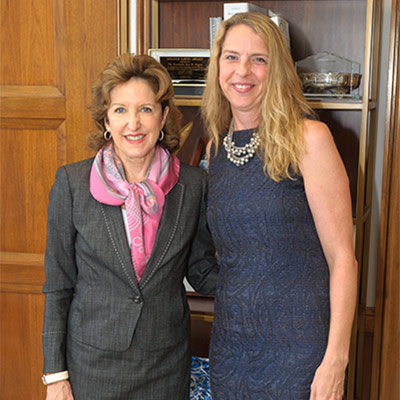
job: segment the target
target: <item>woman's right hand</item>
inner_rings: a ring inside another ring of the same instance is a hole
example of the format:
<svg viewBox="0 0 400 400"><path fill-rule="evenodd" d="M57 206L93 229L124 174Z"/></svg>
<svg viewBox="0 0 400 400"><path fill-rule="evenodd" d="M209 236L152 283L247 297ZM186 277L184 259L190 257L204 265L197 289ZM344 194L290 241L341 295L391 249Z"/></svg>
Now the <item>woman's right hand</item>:
<svg viewBox="0 0 400 400"><path fill-rule="evenodd" d="M71 386L68 380L65 380L57 382L48 385L47 388L47 393L46 400L74 400L74 398L72 394L72 391Z"/></svg>

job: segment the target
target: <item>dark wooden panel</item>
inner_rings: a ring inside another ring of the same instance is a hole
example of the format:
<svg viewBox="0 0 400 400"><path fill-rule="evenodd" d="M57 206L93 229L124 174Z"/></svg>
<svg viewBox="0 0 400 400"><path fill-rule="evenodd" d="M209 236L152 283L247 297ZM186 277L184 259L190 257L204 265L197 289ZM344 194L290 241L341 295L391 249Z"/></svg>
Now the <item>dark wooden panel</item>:
<svg viewBox="0 0 400 400"><path fill-rule="evenodd" d="M292 53L295 61L321 51L327 51L358 62L363 66L366 11L366 1L331 0L325 1L316 0L298 1L289 0L285 1L276 0L272 1L260 1L256 3L261 6L270 9L275 13L280 15L289 22Z"/></svg>
<svg viewBox="0 0 400 400"><path fill-rule="evenodd" d="M376 286L376 296L372 376L371 395L371 400L390 399L400 399L399 375L400 367L400 294L399 290L400 284L399 264L400 256L400 149L400 68L399 62L400 40L400 0L392 0L390 42L386 120L385 145L383 165L382 190L378 260Z"/></svg>
<svg viewBox="0 0 400 400"><path fill-rule="evenodd" d="M363 385L361 393L361 400L370 400L370 384L371 380L372 360L373 337L374 321L374 308L367 308L365 315L365 324L364 341L363 356L362 375L362 379Z"/></svg>
<svg viewBox="0 0 400 400"><path fill-rule="evenodd" d="M192 355L200 357L209 357L209 348L212 329L212 325L214 309L214 296L204 296L192 292L188 292L188 300L191 312L191 343Z"/></svg>
<svg viewBox="0 0 400 400"><path fill-rule="evenodd" d="M390 171L385 171L388 176L390 187L388 194L389 198L385 218L387 225L387 245L385 257L385 276L383 308L380 378L380 399L400 399L400 393L399 377L400 371L400 270L399 266L400 258L400 164L400 85L396 84L395 89L392 114L392 139L391 154L384 153L391 158ZM399 82L400 78L400 72L399 63L397 62L395 79ZM400 33L399 25L397 25L397 38L400 39ZM397 4L397 15L400 16L400 8ZM397 42L397 53L399 50L399 42Z"/></svg>
<svg viewBox="0 0 400 400"><path fill-rule="evenodd" d="M204 141L201 140L207 137L206 135L200 115L198 107L180 107L181 112L183 113L183 117L182 124L184 125L189 122L193 121L193 126L191 131L189 135L177 156L182 162L193 165L198 165L199 157L200 153L204 150Z"/></svg>
<svg viewBox="0 0 400 400"><path fill-rule="evenodd" d="M192 292L187 293L188 302L190 307L191 313L195 314L199 314L208 315L212 316L214 312L214 296L206 296L202 295Z"/></svg>
<svg viewBox="0 0 400 400"><path fill-rule="evenodd" d="M223 3L216 1L207 1L197 2L199 1L171 2L164 1L159 3L160 10L159 19L159 43L161 48L209 48L209 17L222 16Z"/></svg>
<svg viewBox="0 0 400 400"><path fill-rule="evenodd" d="M210 342L212 327L212 323L207 321L192 318L191 323L191 347L192 355L200 357L209 357L209 350Z"/></svg>
<svg viewBox="0 0 400 400"><path fill-rule="evenodd" d="M320 119L328 125L333 135L336 144L346 168L347 173L350 181L351 195L353 203L356 203L357 194L358 172L359 147L361 118L361 113L357 111L331 111L319 110L318 112Z"/></svg>
<svg viewBox="0 0 400 400"><path fill-rule="evenodd" d="M277 0L273 1L249 1L268 9L288 20L290 27L291 47L294 60L298 60L321 51L331 52L360 63L362 72L364 52L364 42L366 11L366 1L357 1L329 0L325 1L315 0L302 1L286 0L287 1ZM159 33L160 47L185 48L191 47L198 48L209 48L209 17L223 16L223 5L225 1L159 1Z"/></svg>

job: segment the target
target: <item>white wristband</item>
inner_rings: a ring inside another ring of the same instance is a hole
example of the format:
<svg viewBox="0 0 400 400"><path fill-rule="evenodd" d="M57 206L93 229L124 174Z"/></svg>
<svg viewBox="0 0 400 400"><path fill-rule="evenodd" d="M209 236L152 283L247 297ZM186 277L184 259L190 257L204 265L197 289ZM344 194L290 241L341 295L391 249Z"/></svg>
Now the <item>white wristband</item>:
<svg viewBox="0 0 400 400"><path fill-rule="evenodd" d="M68 371L61 371L63 372L54 373L42 376L42 382L46 385L64 380L66 380L69 378L69 374Z"/></svg>

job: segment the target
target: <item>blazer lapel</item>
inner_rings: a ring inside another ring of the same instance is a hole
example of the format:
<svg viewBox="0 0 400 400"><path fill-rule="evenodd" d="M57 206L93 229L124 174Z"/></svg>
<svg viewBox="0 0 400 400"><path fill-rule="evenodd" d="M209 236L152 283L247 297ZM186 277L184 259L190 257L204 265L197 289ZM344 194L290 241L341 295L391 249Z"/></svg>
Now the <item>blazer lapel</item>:
<svg viewBox="0 0 400 400"><path fill-rule="evenodd" d="M100 203L101 210L107 229L112 247L116 254L116 256L130 284L135 291L140 294L138 283L132 266L130 251L127 239L122 213L120 207L107 205Z"/></svg>
<svg viewBox="0 0 400 400"><path fill-rule="evenodd" d="M178 181L178 182L165 198L165 203L153 250L151 256L143 273L140 283L140 287L146 285L149 280L161 265L162 261L170 246L174 237L179 221L182 209L184 194L184 185Z"/></svg>

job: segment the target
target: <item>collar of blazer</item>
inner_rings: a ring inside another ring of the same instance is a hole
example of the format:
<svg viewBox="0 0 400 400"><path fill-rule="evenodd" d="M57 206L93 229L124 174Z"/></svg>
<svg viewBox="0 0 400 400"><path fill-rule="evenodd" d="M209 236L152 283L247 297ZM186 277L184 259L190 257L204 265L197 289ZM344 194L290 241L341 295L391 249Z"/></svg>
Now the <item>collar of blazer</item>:
<svg viewBox="0 0 400 400"><path fill-rule="evenodd" d="M131 261L130 250L127 244L126 233L121 212L120 207L104 205L100 203L102 213L106 224L109 237L117 258L132 288L139 294L141 290L148 282L160 266L173 240L179 221L183 204L184 192L184 185L178 181L178 182L165 198L165 203L152 254L149 260L139 284L137 281L132 266Z"/></svg>

